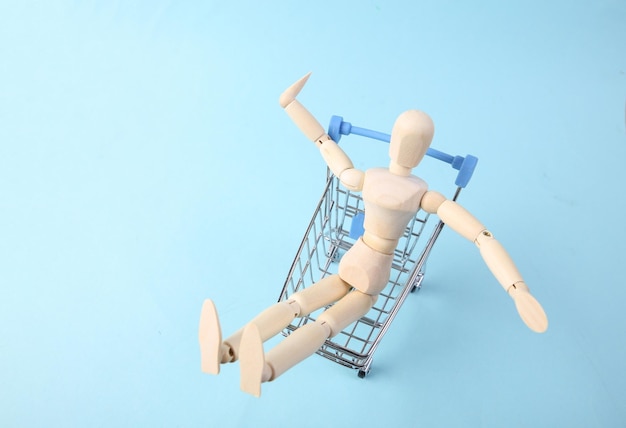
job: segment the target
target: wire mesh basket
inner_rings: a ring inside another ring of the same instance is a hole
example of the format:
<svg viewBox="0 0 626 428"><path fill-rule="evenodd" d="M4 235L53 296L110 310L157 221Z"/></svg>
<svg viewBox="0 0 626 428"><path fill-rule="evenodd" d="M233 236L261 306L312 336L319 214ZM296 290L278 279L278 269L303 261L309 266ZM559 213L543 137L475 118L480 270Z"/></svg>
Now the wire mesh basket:
<svg viewBox="0 0 626 428"><path fill-rule="evenodd" d="M358 370L359 377L364 377L370 370L374 353L402 305L410 293L420 288L424 277L426 261L444 225L441 221L420 210L409 223L395 250L390 277L385 288L380 294L375 304L367 314L327 341L317 350L318 354L341 365ZM309 287L328 275L337 274L340 257L353 245L363 232L364 206L360 194L346 189L332 173L328 172L326 184L321 198L314 212L295 257L278 300L287 300L295 293ZM461 189L467 184L475 167L477 159L469 155L464 158L429 149L428 155L449 163L459 171L453 201L457 198ZM296 320L282 332L286 336L308 322L313 322L326 307ZM389 142L389 135L350 126L347 132L342 131L343 136L350 133L363 135ZM334 115L329 133L336 142L341 134L333 135L333 122L337 129L346 122Z"/></svg>

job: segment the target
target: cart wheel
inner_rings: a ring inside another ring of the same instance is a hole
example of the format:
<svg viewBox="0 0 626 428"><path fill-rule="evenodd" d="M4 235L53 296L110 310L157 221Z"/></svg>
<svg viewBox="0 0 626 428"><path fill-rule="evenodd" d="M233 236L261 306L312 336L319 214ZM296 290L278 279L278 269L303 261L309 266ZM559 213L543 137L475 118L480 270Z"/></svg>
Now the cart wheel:
<svg viewBox="0 0 626 428"><path fill-rule="evenodd" d="M421 288L421 286L413 285L410 292L413 293L420 290Z"/></svg>
<svg viewBox="0 0 626 428"><path fill-rule="evenodd" d="M359 370L358 373L358 377L362 379L367 375L367 372L363 370Z"/></svg>

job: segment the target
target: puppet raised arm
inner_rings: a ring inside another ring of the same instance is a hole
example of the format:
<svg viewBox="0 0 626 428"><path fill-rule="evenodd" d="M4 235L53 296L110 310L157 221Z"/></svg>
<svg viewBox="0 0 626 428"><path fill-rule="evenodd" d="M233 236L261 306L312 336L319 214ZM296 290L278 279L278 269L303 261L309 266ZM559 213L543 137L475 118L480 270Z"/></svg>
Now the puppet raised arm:
<svg viewBox="0 0 626 428"><path fill-rule="evenodd" d="M513 299L520 317L531 330L541 333L547 330L548 324L547 316L538 301L531 295L529 290L517 268L504 248L482 224L470 213L454 201L448 200L440 193L429 191L422 197L421 208L430 213L436 213L445 224L467 239L473 242L479 247L480 253L489 269L504 289Z"/></svg>
<svg viewBox="0 0 626 428"><path fill-rule="evenodd" d="M355 169L350 159L345 153L328 135L324 129L311 113L295 98L297 96L306 83L311 73L308 73L284 91L279 98L279 102L281 106L306 137L313 141L320 150L323 158L331 171L341 182L345 186L349 189L355 191L360 191L362 188L364 175L362 171Z"/></svg>

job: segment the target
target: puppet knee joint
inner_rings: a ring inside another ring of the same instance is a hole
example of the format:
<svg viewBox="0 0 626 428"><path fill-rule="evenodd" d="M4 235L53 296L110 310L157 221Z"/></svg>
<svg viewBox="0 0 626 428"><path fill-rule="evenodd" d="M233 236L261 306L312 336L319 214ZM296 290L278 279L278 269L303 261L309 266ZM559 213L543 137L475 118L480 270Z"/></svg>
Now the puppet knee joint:
<svg viewBox="0 0 626 428"><path fill-rule="evenodd" d="M302 310L302 306L300 302L299 302L297 298L292 298L287 301L287 303L293 311L295 317L297 317L301 316Z"/></svg>
<svg viewBox="0 0 626 428"><path fill-rule="evenodd" d="M332 325L331 326L332 321L323 319L323 314L318 318L319 319L315 322L321 326L319 327L323 327L326 332L326 337L329 338L335 336L339 331L335 332L335 330Z"/></svg>

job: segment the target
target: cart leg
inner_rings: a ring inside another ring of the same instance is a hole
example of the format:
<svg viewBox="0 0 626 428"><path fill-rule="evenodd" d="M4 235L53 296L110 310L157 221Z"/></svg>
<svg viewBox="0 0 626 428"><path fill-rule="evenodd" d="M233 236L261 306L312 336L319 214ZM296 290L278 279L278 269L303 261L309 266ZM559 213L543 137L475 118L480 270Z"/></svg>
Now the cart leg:
<svg viewBox="0 0 626 428"><path fill-rule="evenodd" d="M274 348L265 356L257 327L252 325L246 327L242 337L241 350L242 354L240 363L241 375L241 386L243 390L256 396L260 396L260 383L273 380L295 365L314 353L324 343L326 339L339 333L346 327L366 314L375 302L376 297L353 290L320 316L316 322L306 324L298 329Z"/></svg>

